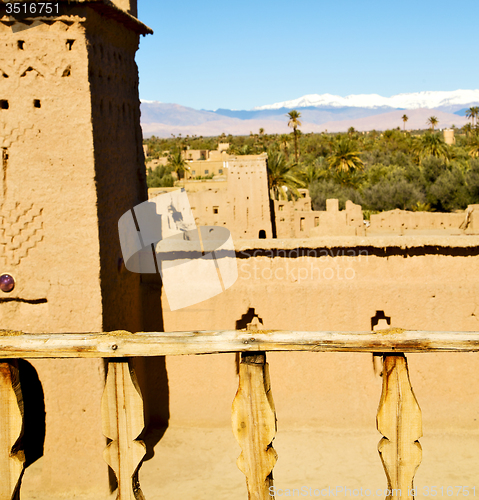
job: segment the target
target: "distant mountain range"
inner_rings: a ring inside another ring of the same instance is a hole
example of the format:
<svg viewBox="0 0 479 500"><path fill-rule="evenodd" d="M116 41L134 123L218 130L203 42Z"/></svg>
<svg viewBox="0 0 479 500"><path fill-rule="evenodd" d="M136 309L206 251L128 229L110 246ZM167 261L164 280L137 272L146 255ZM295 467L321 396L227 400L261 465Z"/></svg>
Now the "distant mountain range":
<svg viewBox="0 0 479 500"><path fill-rule="evenodd" d="M456 106L464 106L465 104L479 102L479 90L457 90L455 91L427 91L412 93L407 93L395 95L391 97L383 97L377 94L368 94L352 95L345 97L337 96L329 94L318 95L318 94L307 95L297 99L258 107L254 110L289 108L292 109L300 107L325 107L342 108L347 107L370 108L374 109L379 108L411 109L426 108L430 109L447 108L443 111L450 111Z"/></svg>
<svg viewBox="0 0 479 500"><path fill-rule="evenodd" d="M460 127L467 123L465 112L470 106L479 105L479 90L458 90L449 92L422 92L396 95L388 98L373 94L342 97L329 94L304 96L298 99L258 107L251 110L240 110L218 109L213 111L193 109L176 104L167 104L156 101L141 101L141 120L144 136L168 137L172 134L207 136L224 134L245 135L263 128L266 133L287 133L291 131L287 126L287 113L293 109L300 111L302 124L301 129L303 133L327 131L334 132L345 131L351 126L360 131L376 129L381 130L403 126L402 116L406 114L409 118L405 128L412 129L426 128L427 118L433 115L439 119L438 128L446 128L454 125Z"/></svg>

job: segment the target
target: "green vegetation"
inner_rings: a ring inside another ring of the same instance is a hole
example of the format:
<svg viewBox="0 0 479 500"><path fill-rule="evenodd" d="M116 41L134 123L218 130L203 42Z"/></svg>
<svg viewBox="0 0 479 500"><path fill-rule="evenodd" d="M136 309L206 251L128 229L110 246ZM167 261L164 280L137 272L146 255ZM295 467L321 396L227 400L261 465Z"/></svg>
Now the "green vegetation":
<svg viewBox="0 0 479 500"><path fill-rule="evenodd" d="M148 168L147 173L147 185L149 188L160 187L174 187L174 179L171 174L172 169L166 166L160 166L155 169Z"/></svg>
<svg viewBox="0 0 479 500"><path fill-rule="evenodd" d="M302 124L300 120L301 114L296 110L292 110L286 115L289 119L288 124L289 128L290 126L293 130L294 139L295 153L295 158L296 164L298 161L298 129Z"/></svg>
<svg viewBox="0 0 479 500"><path fill-rule="evenodd" d="M348 199L362 205L366 218L372 213L397 208L418 211L452 211L465 209L468 204L479 203L479 128L469 123L461 129L456 129L456 145L445 145L442 133L431 130L438 123L430 118L431 129L407 132L399 128L382 132L373 131L362 133L350 128L347 133L336 134L326 133L300 133L299 113L287 117L297 122L291 134L271 135L260 129L258 134L251 132L249 136L192 137L163 139L153 138L146 140L151 156L158 158L165 156L170 158L168 165L148 173L148 186L167 186L175 184L171 172L177 171L181 179L182 169L175 167L174 157L176 153L189 147L193 149L216 149L220 142L230 142L229 153L238 155L268 153L269 180L272 198L295 198L299 195L298 188L309 188L314 209L325 210L326 198L338 198L342 209ZM406 122L404 114L402 121Z"/></svg>

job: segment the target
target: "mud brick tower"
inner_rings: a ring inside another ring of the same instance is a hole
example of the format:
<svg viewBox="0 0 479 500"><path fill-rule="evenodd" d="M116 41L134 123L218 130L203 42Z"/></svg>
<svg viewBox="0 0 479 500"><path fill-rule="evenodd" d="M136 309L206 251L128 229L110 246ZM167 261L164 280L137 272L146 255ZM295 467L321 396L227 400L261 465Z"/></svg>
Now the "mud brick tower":
<svg viewBox="0 0 479 500"><path fill-rule="evenodd" d="M140 36L152 31L137 20L136 0L100 1L71 1L59 1L60 15L22 19L5 15L0 18L0 275L9 274L15 279L15 288L9 292L0 291L0 329L16 329L28 332L87 332L117 329L142 330L141 276L122 271L117 224L121 214L147 198L138 91L138 73L135 58ZM108 489L108 471L101 455L106 442L101 432L100 401L104 383L103 362L98 360L39 360L32 363L39 375L45 397L46 433L43 458L27 469L23 482L26 492L35 487L46 493L76 490L103 498Z"/></svg>

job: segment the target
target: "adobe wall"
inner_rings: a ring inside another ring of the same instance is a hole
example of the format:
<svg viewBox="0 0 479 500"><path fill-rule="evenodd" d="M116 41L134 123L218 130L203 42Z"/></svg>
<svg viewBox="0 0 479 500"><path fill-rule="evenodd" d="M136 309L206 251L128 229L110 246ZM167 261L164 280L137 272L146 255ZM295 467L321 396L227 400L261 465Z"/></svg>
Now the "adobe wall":
<svg viewBox="0 0 479 500"><path fill-rule="evenodd" d="M71 4L72 17L62 20L37 21L35 26L13 34L10 22L0 22L0 100L9 103L0 110L0 224L0 274L9 273L15 278L16 286L9 294L0 291L0 328L37 332L85 332L116 328L143 329L144 325L161 327L161 320L148 324L147 316L142 317L140 276L121 271L117 220L127 210L147 198L139 122L138 76L134 58L140 36L118 22L100 15L90 8ZM105 441L101 428L100 402L104 384L103 360L37 360L30 362L37 370L44 392L47 430L39 489L53 493L77 488L101 497L109 490L108 469L102 458Z"/></svg>
<svg viewBox="0 0 479 500"><path fill-rule="evenodd" d="M231 222L228 226L234 238L257 238L262 230L266 238L272 238L272 230L268 181L265 158L248 158L239 157L228 162L228 201L232 213Z"/></svg>
<svg viewBox="0 0 479 500"><path fill-rule="evenodd" d="M227 181L212 181L200 182L188 181L184 184L197 225L218 225L227 227L235 239L258 237L262 230L266 238L272 238L272 229L270 205L265 157L256 156L232 158L227 163ZM154 188L149 190L150 198L161 193L179 189L184 186L178 186L174 188ZM208 164L207 160L201 164Z"/></svg>
<svg viewBox="0 0 479 500"><path fill-rule="evenodd" d="M455 133L454 129L445 129L443 130L444 142L449 145L454 145L456 142L455 137Z"/></svg>
<svg viewBox="0 0 479 500"><path fill-rule="evenodd" d="M380 238L340 237L302 239L236 241L239 275L237 282L225 292L209 300L175 312L169 312L166 296L162 296L165 331L231 329L244 326L252 317L252 309L261 318L265 329L369 331L378 310L391 318L391 326L409 329L448 331L477 331L479 324L479 285L477 278L479 271L479 237L403 237ZM381 379L374 371L371 353L269 353L272 387L280 429L292 426L358 430L375 429L375 418L381 390ZM451 430L477 430L479 382L476 376L478 354L427 354L408 355L412 383L423 413L425 432ZM170 425L230 426L231 402L237 387L234 354L167 357L170 406Z"/></svg>
<svg viewBox="0 0 479 500"><path fill-rule="evenodd" d="M200 160L196 161L187 161L188 172L191 177L204 176L213 174L215 176L222 175L226 175L226 166L225 161L221 160Z"/></svg>
<svg viewBox="0 0 479 500"><path fill-rule="evenodd" d="M112 0L112 3L116 5L119 8L133 16L136 17L138 16L137 5L137 0Z"/></svg>
<svg viewBox="0 0 479 500"><path fill-rule="evenodd" d="M309 230L318 222L319 224L319 218L312 213L311 206L311 199L307 190L304 190L303 197L295 201L281 200L273 200L277 238L287 238L304 237L309 234Z"/></svg>
<svg viewBox="0 0 479 500"><path fill-rule="evenodd" d="M398 209L371 215L370 225L368 228L368 234L379 233L387 233L406 234L410 232L413 234L419 231L431 231L449 233L458 235L463 233L465 220L466 216L466 212L452 213L428 212L411 212ZM468 223L468 228L471 229L478 225L476 221L479 217L478 210L473 216L473 224ZM470 205L472 214L474 206Z"/></svg>
<svg viewBox="0 0 479 500"><path fill-rule="evenodd" d="M311 200L308 190L302 190L303 197L293 201L274 200L275 219L277 238L297 238L327 236L346 236L365 235L365 231L361 206L355 204L349 200L346 203L345 210L339 211L339 203L337 199L326 199L326 211L312 211L311 206Z"/></svg>
<svg viewBox="0 0 479 500"><path fill-rule="evenodd" d="M99 223L98 232L100 240L100 258L103 316L102 328L106 331L122 328L121 325L132 323L141 325L141 315L124 309L124 303L131 304L133 311L139 311L139 277L118 271L119 262L122 257L118 234L118 220L128 209L148 199L140 123L140 104L138 90L138 70L135 57L139 42L139 35L115 21L106 19L95 12L90 12L86 23L89 69L91 120L93 128L95 171L95 181L97 193L97 216Z"/></svg>

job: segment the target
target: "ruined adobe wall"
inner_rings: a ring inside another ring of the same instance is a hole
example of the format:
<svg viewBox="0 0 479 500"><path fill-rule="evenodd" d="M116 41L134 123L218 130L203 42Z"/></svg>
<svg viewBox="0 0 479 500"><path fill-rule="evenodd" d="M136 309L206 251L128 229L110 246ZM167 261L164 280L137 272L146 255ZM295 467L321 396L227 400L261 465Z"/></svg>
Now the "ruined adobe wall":
<svg viewBox="0 0 479 500"><path fill-rule="evenodd" d="M190 189L195 189L195 183L186 183L190 205L198 225L218 225L227 227L234 238L239 239L258 237L262 230L267 238L272 238L272 230L270 206L265 158L257 157L251 158L235 158L228 161L227 176L227 181L223 183L201 183L197 185L204 188L191 193ZM150 190L150 195L161 190L155 191ZM222 189L218 186L227 187Z"/></svg>
<svg viewBox="0 0 479 500"><path fill-rule="evenodd" d="M361 207L348 200L345 209L340 212L338 199L326 199L326 211L317 211L311 210L311 199L307 193L306 196L293 201L274 200L276 230L278 238L297 238L327 236L364 236L365 232Z"/></svg>
<svg viewBox="0 0 479 500"><path fill-rule="evenodd" d="M417 212L411 212L398 209L371 215L371 222L368 230L368 234L377 233L379 232L384 233L388 232L400 234L404 234L411 231L424 231L428 230L461 234L460 226L465 222L465 212L455 213Z"/></svg>
<svg viewBox="0 0 479 500"><path fill-rule="evenodd" d="M273 200L277 238L293 238L309 235L309 229L313 227L316 219L311 210L311 199L307 193L305 196L294 201L282 200Z"/></svg>
<svg viewBox="0 0 479 500"><path fill-rule="evenodd" d="M365 239L360 237L346 237L236 242L239 274L237 282L225 292L211 299L182 310L170 312L163 295L165 331L197 329L227 329L244 326L256 313L266 329L369 331L378 310L391 319L391 326L424 330L477 331L479 324L479 285L477 278L479 271L479 237L402 237ZM381 379L374 371L371 353L269 353L272 388L280 429L288 426L362 430L375 428L375 418L381 390ZM424 428L431 432L448 429L472 430L477 428L479 382L475 374L477 370L477 354L430 354L408 355L412 384L423 412ZM168 371L171 425L230 425L231 402L237 387L234 354L202 356L167 357L166 366Z"/></svg>

